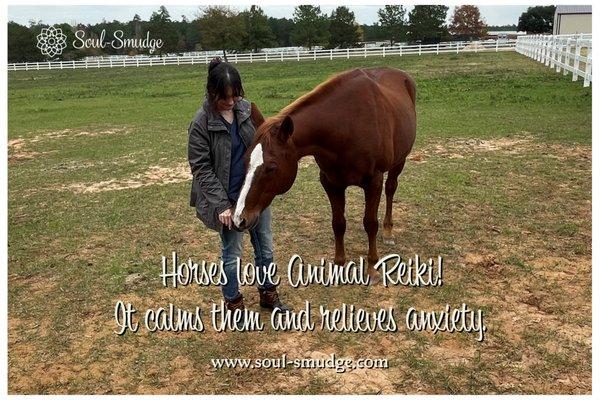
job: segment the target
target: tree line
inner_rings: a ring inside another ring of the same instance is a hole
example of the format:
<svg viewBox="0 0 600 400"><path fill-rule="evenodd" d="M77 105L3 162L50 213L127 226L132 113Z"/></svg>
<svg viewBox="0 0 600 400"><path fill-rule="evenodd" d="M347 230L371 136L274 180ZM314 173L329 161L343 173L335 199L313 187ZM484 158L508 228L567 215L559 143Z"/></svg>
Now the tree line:
<svg viewBox="0 0 600 400"><path fill-rule="evenodd" d="M115 31L122 31L122 37L141 39L149 35L153 38L160 38L164 45L153 54L181 53L194 51L223 50L230 52L259 51L263 48L299 46L311 49L318 45L327 48L344 48L355 47L364 42L387 41L392 45L403 42L428 44L455 39L476 39L486 35L487 27L480 14L478 7L469 5L455 7L450 24L446 24L448 7L441 5L416 5L409 12L401 5L386 5L378 10L378 21L372 25L358 24L354 14L348 7L339 6L328 15L322 12L319 6L300 5L295 8L292 18L269 18L260 7L254 5L240 12L226 6L210 6L201 8L192 21L182 15L180 20L174 19L163 5L145 22L137 14L128 22L113 21L94 24L55 24L67 37L68 47L55 59L74 60L87 56L119 54L134 55L149 51L129 48L97 47L73 48L72 44L78 31L83 31L85 37L96 41L103 37L113 37ZM36 47L38 35L47 25L32 20L27 27L11 21L8 25L8 62L28 62L47 60Z"/></svg>

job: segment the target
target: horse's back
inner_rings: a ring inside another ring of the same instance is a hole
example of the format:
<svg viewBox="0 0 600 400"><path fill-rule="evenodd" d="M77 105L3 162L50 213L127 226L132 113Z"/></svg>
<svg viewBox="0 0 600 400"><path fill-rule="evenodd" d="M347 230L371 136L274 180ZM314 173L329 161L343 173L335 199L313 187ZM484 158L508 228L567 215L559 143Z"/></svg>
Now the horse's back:
<svg viewBox="0 0 600 400"><path fill-rule="evenodd" d="M409 96L414 108L416 93L416 85L412 77L404 71L395 68L387 67L378 67L374 68L362 69L363 72L383 88L389 89L394 91L398 94L405 92Z"/></svg>
<svg viewBox="0 0 600 400"><path fill-rule="evenodd" d="M372 132L375 140L379 139L384 150L379 154L379 166L386 170L397 164L402 162L412 149L416 134L416 112L415 107L416 85L412 77L404 71L395 68L385 67L361 69L361 72L373 82L371 86L378 103L377 109L384 111L378 112L381 127L381 132Z"/></svg>

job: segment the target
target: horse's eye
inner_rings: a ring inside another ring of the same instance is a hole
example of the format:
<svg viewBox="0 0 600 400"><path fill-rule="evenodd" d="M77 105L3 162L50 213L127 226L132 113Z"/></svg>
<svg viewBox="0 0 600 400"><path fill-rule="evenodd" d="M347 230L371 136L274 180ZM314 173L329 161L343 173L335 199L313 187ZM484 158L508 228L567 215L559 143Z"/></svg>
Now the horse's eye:
<svg viewBox="0 0 600 400"><path fill-rule="evenodd" d="M277 168L277 164L273 162L271 162L266 164L266 171L269 172L275 171Z"/></svg>

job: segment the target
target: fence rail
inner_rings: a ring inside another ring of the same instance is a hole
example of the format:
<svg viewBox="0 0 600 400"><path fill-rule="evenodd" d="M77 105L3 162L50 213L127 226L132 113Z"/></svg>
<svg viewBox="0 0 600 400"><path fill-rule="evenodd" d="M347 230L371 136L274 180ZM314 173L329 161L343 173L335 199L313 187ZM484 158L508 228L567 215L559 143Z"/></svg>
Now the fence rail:
<svg viewBox="0 0 600 400"><path fill-rule="evenodd" d="M395 46L391 47L334 49L328 50L307 50L287 52L283 51L276 53L271 52L238 54L236 53L228 54L228 61L235 63L275 62L293 60L297 61L304 60L331 59L380 56L378 57L430 54L484 52L514 51L517 40L496 40L494 41L470 42L455 42L426 45ZM100 68L129 67L206 64L212 59L206 54L205 56L151 57L124 57L116 59L111 58L94 60L36 62L32 63L18 63L8 64L8 71L30 70Z"/></svg>
<svg viewBox="0 0 600 400"><path fill-rule="evenodd" d="M565 75L571 72L573 81L577 81L579 76L583 78L583 86L588 87L592 81L592 34L580 34L576 35L531 35L518 37L515 50L519 53L534 59L552 68L556 68L556 72L561 72Z"/></svg>

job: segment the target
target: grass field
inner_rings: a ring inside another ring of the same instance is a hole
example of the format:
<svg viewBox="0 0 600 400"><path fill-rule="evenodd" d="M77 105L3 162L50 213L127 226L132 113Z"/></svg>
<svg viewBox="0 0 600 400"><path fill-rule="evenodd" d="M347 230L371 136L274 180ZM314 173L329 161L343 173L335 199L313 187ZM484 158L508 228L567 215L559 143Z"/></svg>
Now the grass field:
<svg viewBox="0 0 600 400"><path fill-rule="evenodd" d="M113 309L117 300L131 301L139 310L174 303L182 308L207 307L221 298L219 287L164 289L159 280L161 257L176 250L182 259L219 261L219 235L203 227L188 204L190 183L187 161L187 128L203 97L205 66L10 72L8 78L8 173L9 393L591 393L591 89L517 53L441 55L239 65L247 96L269 116L337 71L355 67L387 65L407 70L417 81L418 138L395 197L395 247L379 243L380 254L397 253L405 256L444 257L444 286L437 288L363 286L291 288L284 284L280 290L285 300L298 309L309 299L314 307L352 303L370 310L394 305L399 320L409 307L440 311L446 304L484 309L487 328L486 341L479 343L472 334L411 332L351 334L277 332L227 333L143 333L114 335ZM318 169L313 162L304 162L292 190L273 202L275 254L283 269L294 252L313 264L334 257L329 205L318 180ZM214 357L324 357L332 352L345 357L389 358L388 370L355 370L341 374L328 370L213 370L209 360ZM348 260L366 257L366 236L362 228L363 195L357 187L348 191L346 247ZM258 295L253 287L242 288L249 307L258 311ZM251 247L246 239L248 262Z"/></svg>

